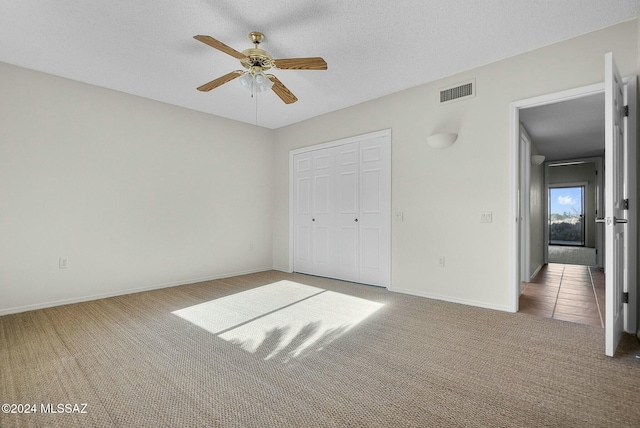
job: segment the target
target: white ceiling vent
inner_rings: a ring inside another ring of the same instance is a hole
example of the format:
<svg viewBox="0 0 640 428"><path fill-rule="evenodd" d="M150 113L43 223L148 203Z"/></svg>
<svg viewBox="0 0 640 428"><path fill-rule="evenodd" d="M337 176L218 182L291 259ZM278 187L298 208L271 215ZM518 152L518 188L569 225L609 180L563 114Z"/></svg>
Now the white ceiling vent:
<svg viewBox="0 0 640 428"><path fill-rule="evenodd" d="M468 98L475 96L475 79L472 79L466 82L457 84L453 86L441 89L440 92L440 103L446 103Z"/></svg>

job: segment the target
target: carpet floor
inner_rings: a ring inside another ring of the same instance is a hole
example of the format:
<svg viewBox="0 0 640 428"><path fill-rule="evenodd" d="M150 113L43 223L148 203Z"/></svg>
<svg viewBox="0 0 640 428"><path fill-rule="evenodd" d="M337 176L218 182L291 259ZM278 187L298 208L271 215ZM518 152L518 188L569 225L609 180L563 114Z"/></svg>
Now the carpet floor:
<svg viewBox="0 0 640 428"><path fill-rule="evenodd" d="M14 405L15 413L0 413L0 427L497 427L637 427L640 420L640 348L636 337L625 334L615 358L604 357L604 329L523 314L513 314L393 293L379 288L314 277L272 271L68 305L0 317L0 402Z"/></svg>

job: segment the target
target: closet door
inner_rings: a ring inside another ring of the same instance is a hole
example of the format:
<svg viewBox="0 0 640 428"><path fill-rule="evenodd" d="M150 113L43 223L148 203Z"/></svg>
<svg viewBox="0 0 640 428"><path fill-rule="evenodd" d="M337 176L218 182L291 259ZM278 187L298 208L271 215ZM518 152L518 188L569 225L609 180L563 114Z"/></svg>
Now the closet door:
<svg viewBox="0 0 640 428"><path fill-rule="evenodd" d="M336 278L357 282L360 280L359 270L360 264L360 223L359 215L360 211L359 196L360 181L359 172L359 143L355 142L334 147L334 153L336 165L336 176L334 192L334 200L336 208L335 215L335 230L336 238L334 242L334 253L336 257Z"/></svg>
<svg viewBox="0 0 640 428"><path fill-rule="evenodd" d="M294 259L294 270L298 272L330 277L334 276L335 226L334 213L335 209L334 194L335 185L333 149L322 149L294 156L294 240L296 248Z"/></svg>
<svg viewBox="0 0 640 428"><path fill-rule="evenodd" d="M390 142L388 138L380 137L360 142L360 159L359 165L360 187L360 249L360 282L375 285L390 286L390 236L391 224L390 213L391 209L390 202L391 183L390 170Z"/></svg>
<svg viewBox="0 0 640 428"><path fill-rule="evenodd" d="M390 135L387 131L359 137L292 154L293 255L293 271L382 286L390 286L390 236L391 218Z"/></svg>
<svg viewBox="0 0 640 428"><path fill-rule="evenodd" d="M333 253L335 245L333 233L335 204L334 199L334 157L332 148L317 150L313 152L312 209L312 221L311 225L312 235L312 245L313 265L311 273L321 276L334 277L334 269Z"/></svg>
<svg viewBox="0 0 640 428"><path fill-rule="evenodd" d="M300 153L293 157L293 199L294 203L293 210L293 230L295 251L294 252L294 269L296 272L313 274L313 232L312 228L313 222L313 152Z"/></svg>

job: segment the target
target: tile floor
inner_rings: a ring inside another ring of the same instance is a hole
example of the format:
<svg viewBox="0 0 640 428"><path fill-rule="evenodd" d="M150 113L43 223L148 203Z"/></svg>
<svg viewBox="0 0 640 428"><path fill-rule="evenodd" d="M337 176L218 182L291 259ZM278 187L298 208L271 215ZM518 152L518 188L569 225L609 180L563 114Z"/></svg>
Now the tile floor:
<svg viewBox="0 0 640 428"><path fill-rule="evenodd" d="M604 328L604 274L599 268L580 265L549 263L542 268L532 282L522 282L522 293L519 300L519 308L520 312L537 315L543 317L592 325Z"/></svg>

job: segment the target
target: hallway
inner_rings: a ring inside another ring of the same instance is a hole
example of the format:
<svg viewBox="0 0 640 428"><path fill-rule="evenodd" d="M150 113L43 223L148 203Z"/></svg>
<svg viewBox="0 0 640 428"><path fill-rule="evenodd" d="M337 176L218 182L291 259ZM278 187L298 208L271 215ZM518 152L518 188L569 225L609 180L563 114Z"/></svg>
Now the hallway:
<svg viewBox="0 0 640 428"><path fill-rule="evenodd" d="M522 282L522 293L519 299L519 312L536 315L543 317L591 325L604 328L604 301L605 297L604 282L604 274L599 268L580 265L549 263L543 267L532 282Z"/></svg>

